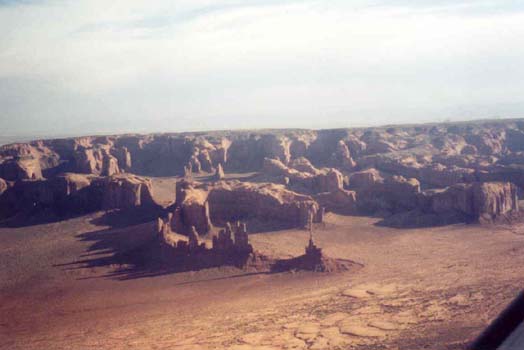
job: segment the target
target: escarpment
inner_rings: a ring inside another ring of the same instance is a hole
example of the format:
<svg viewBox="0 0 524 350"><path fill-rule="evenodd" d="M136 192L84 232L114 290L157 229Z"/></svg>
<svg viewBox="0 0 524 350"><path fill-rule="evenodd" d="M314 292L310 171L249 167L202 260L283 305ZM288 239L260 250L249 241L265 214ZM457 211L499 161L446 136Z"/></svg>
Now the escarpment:
<svg viewBox="0 0 524 350"><path fill-rule="evenodd" d="M488 221L518 210L518 197L524 188L524 134L521 121L507 121L323 130L286 130L232 131L170 134L89 136L65 139L44 140L0 146L0 217L7 218L22 212L52 210L60 213L156 206L152 183L147 177L185 177L188 181L180 184L171 215L180 217L181 232L188 232L194 226L197 234L206 234L215 226L244 219L260 226L303 227L310 213L318 221L324 211L347 215L376 215L409 223L410 219L397 219L401 217L431 217L432 224L454 217L464 221Z"/></svg>
<svg viewBox="0 0 524 350"><path fill-rule="evenodd" d="M139 208L160 208L153 198L151 183L148 179L129 174L124 174L107 177L101 177L94 175L66 173L49 179L33 180L22 180L15 182L8 186L0 196L0 211L2 219L19 214L37 214L44 211L51 217L66 217L70 215L87 213L101 210Z"/></svg>

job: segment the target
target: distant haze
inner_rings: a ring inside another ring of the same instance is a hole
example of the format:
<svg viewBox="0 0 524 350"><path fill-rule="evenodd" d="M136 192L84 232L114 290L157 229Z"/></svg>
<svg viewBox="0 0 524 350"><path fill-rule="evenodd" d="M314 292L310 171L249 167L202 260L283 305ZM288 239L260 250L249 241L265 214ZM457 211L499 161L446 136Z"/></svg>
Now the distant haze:
<svg viewBox="0 0 524 350"><path fill-rule="evenodd" d="M519 1L450 1L333 0L329 1L225 0L174 0L167 1L107 0L0 0L0 138L9 140L33 136L54 136L105 133L171 131L252 128L322 128L502 117L524 117L524 3Z"/></svg>

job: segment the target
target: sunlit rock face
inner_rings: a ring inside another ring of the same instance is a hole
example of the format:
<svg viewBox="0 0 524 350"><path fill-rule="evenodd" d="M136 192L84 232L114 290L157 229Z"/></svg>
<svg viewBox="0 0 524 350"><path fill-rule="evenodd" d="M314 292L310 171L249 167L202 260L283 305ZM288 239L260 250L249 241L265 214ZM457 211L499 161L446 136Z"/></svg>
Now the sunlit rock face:
<svg viewBox="0 0 524 350"><path fill-rule="evenodd" d="M175 205L171 208L173 220L170 224L174 231L185 233L193 226L199 234L208 234L215 225L222 226L229 222L243 221L264 223L268 227L272 226L289 228L306 226L309 211L314 217L320 208L316 201L310 196L301 194L288 190L282 185L267 183L248 183L237 181L221 181L213 183L202 183L194 181L180 181L177 185L177 199Z"/></svg>
<svg viewBox="0 0 524 350"><path fill-rule="evenodd" d="M518 199L516 186L510 183L493 182L483 183L476 183L470 184L463 184L455 185L441 192L435 193L431 199L431 210L437 213L447 213L451 211L456 211L477 220L492 220L500 216L513 211L518 211Z"/></svg>
<svg viewBox="0 0 524 350"><path fill-rule="evenodd" d="M128 208L144 206L155 206L156 204L153 198L153 192L152 185L150 180L129 174L124 174L120 175L112 176L102 180L103 193L102 208L106 209L123 208Z"/></svg>
<svg viewBox="0 0 524 350"><path fill-rule="evenodd" d="M83 176L90 184L82 193L89 192L92 203L85 210L139 207L153 205L152 185L146 176L183 176L187 179L204 179L178 191L177 212L186 231L193 226L199 234L210 231L215 223L258 217L260 221L268 218L287 227L303 227L306 207L353 215L358 214L388 216L422 211L429 215L446 212L462 213L463 218L497 217L517 210L515 195L524 189L524 134L521 121L494 122L366 128L362 129L233 131L169 134L95 136L28 142L0 147L1 202L8 208L1 214L6 218L32 202L55 208L54 202L63 202L59 183L67 182L74 183ZM466 208L465 201L476 202L475 210ZM484 183L507 183L503 185L480 185ZM236 182L224 180L235 177L242 179Z"/></svg>

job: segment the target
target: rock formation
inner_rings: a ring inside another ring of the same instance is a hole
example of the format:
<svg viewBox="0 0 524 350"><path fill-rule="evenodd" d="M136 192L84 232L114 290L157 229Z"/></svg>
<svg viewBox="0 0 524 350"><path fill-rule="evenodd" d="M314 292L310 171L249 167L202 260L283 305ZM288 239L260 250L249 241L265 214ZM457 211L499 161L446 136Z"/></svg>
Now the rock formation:
<svg viewBox="0 0 524 350"><path fill-rule="evenodd" d="M117 158L111 155L109 150L107 147L89 148L80 147L74 154L75 164L75 168L80 173L110 176L119 173L120 171Z"/></svg>
<svg viewBox="0 0 524 350"><path fill-rule="evenodd" d="M222 254L237 254L252 253L253 249L249 241L246 223L237 222L234 226L227 221L225 229L220 230L217 236L214 236L212 242L212 249Z"/></svg>
<svg viewBox="0 0 524 350"><path fill-rule="evenodd" d="M103 193L102 206L103 209L128 208L143 206L148 206L152 207L157 205L153 198L153 194L152 185L150 180L129 174L122 174L109 177L102 180L102 185L104 189Z"/></svg>
<svg viewBox="0 0 524 350"><path fill-rule="evenodd" d="M208 247L205 241L201 239L195 228L191 227L187 236L180 235L170 229L170 218L163 219L158 217L157 221L155 234L157 238L161 259L164 263L171 264L175 263L185 269L190 270L218 266L231 265L243 268L253 267L256 268L262 268L265 266L259 264L260 260L266 260L266 258L254 251L249 241L249 237L246 224L239 222L233 225L229 223L215 235L212 238L212 246Z"/></svg>
<svg viewBox="0 0 524 350"><path fill-rule="evenodd" d="M184 231L188 231L191 227L195 227L197 232L201 234L207 234L212 227L210 216L208 197L209 194L207 190L202 188L197 187L196 183L181 181L177 186L176 208L179 208L179 214L173 217L179 216L181 220L180 227Z"/></svg>
<svg viewBox="0 0 524 350"><path fill-rule="evenodd" d="M225 176L221 163L219 163L216 168L214 176L214 180L217 181L221 180L225 178Z"/></svg>
<svg viewBox="0 0 524 350"><path fill-rule="evenodd" d="M256 220L260 223L285 227L306 227L307 216L310 211L317 219L317 213L320 209L316 201L312 197L287 190L281 185L265 183L246 183L235 180L218 182L213 184L182 180L177 183L177 191L176 202L172 210L172 218L176 221L177 216L180 222L171 222L171 227L175 227L182 233L187 232L191 226L195 227L197 232L202 235L209 233L214 225L221 226L228 222Z"/></svg>
<svg viewBox="0 0 524 350"><path fill-rule="evenodd" d="M291 259L282 259L275 261L271 268L275 272L279 272L293 270L303 270L319 272L336 272L347 271L353 266L357 264L350 260L334 259L328 257L324 255L321 248L319 248L314 242L311 234L308 243L308 244L305 248L305 254Z"/></svg>
<svg viewBox="0 0 524 350"><path fill-rule="evenodd" d="M1 217L6 218L21 213L30 214L46 210L51 215L65 216L109 209L127 209L137 207L159 208L153 198L151 185L150 181L130 174L124 175L123 174L105 178L91 175L66 173L46 180L23 180L15 183L0 195L0 209Z"/></svg>
<svg viewBox="0 0 524 350"><path fill-rule="evenodd" d="M465 216L473 220L485 220L490 221L500 216L513 211L518 211L518 200L516 187L510 183L480 183L476 182L471 184L457 184L443 191L435 192L430 195L430 210L435 213L442 214L457 214Z"/></svg>
<svg viewBox="0 0 524 350"><path fill-rule="evenodd" d="M117 159L117 163L120 170L130 171L132 168L132 161L131 154L126 147L116 147L112 149L111 150L111 155L115 157Z"/></svg>
<svg viewBox="0 0 524 350"><path fill-rule="evenodd" d="M333 168L329 168L317 169L302 161L302 164L298 164L299 168L305 168L309 171L300 171L294 168L287 167L280 160L265 158L264 161L263 173L270 177L288 178L290 187L293 188L298 188L313 193L318 193L336 191L343 188L343 176L341 172Z"/></svg>
<svg viewBox="0 0 524 350"><path fill-rule="evenodd" d="M369 169L364 171L353 173L349 179L349 186L355 191L358 198L357 205L360 211L366 213L393 213L411 210L417 206L417 202L420 191L420 183L415 178L407 179L402 176L391 176L381 173L375 169Z"/></svg>
<svg viewBox="0 0 524 350"><path fill-rule="evenodd" d="M419 197L416 208L412 210L399 213L385 219L381 224L400 227L410 227L442 225L461 222L478 223L487 223L495 221L499 218L514 215L519 211L517 191L516 186L510 183L502 183L498 182L486 183L475 182L466 184L457 184L442 190L430 190L422 192Z"/></svg>
<svg viewBox="0 0 524 350"><path fill-rule="evenodd" d="M331 161L332 165L338 167L343 170L350 171L356 167L356 163L351 156L349 148L343 140L339 140L337 146L336 151L332 154Z"/></svg>
<svg viewBox="0 0 524 350"><path fill-rule="evenodd" d="M7 190L8 186L5 180L1 178L0 179L0 196Z"/></svg>
<svg viewBox="0 0 524 350"><path fill-rule="evenodd" d="M188 240L188 249L191 251L193 251L199 248L200 244L200 238L194 226L191 226L189 231Z"/></svg>
<svg viewBox="0 0 524 350"><path fill-rule="evenodd" d="M43 140L0 146L0 178L6 181L0 200L6 206L1 215L5 217L26 207L33 197L37 207L58 207L52 201L63 203L60 185L74 178L72 174L83 174L90 182L89 187L95 202L89 209L99 206L106 208L136 206L138 193L147 198L152 187L131 177L126 180L114 176L124 173L145 176L183 176L188 180L201 173L212 175L207 178L223 183L223 172L250 172L249 178L244 178L241 185L229 183L214 186L197 184L171 214L182 218L175 223L183 226L186 234L193 225L199 234L209 231L216 220L220 225L253 216L252 211L245 209L253 205L262 207L258 220L274 216L277 222L287 222L288 227L303 227L307 211L297 202L310 201L312 207L348 214L361 213L387 216L404 212L411 213L421 203L428 209L430 198L455 191L463 184L494 182L510 182L518 187L518 192L524 190L524 133L521 119L469 123L324 130L219 131L213 132L167 134L90 136L65 139ZM304 198L281 201L273 193L288 191ZM511 196L511 191L502 191L498 196ZM140 197L140 204L152 201ZM278 186L269 190L263 186ZM272 205L279 210L267 209ZM220 206L219 199L227 203ZM265 181L274 185L262 185ZM198 190L203 197L197 198ZM507 200L499 199L499 204Z"/></svg>
<svg viewBox="0 0 524 350"><path fill-rule="evenodd" d="M0 160L0 177L9 180L15 180L32 179L34 180L43 178L42 171L38 160L30 156L26 156L22 157L17 157L3 160L5 161Z"/></svg>
<svg viewBox="0 0 524 350"><path fill-rule="evenodd" d="M335 272L346 271L357 264L349 260L333 259L324 255L321 248L315 245L311 235L308 245L305 249L305 254L291 259L275 259L255 251L250 243L246 223L238 222L232 226L229 222L217 234L212 236L212 244L210 248L200 238L194 227L191 228L187 237L176 233L170 230L169 218L164 219L158 218L155 227L155 235L157 239L161 261L168 266L173 266L180 271L191 270L220 266L230 265L249 270L253 269L257 271L278 272L293 270L305 270L319 272Z"/></svg>
<svg viewBox="0 0 524 350"><path fill-rule="evenodd" d="M320 206L330 211L341 214L357 214L357 194L355 191L351 191L342 189L338 189L333 191L320 193L313 196L314 198Z"/></svg>

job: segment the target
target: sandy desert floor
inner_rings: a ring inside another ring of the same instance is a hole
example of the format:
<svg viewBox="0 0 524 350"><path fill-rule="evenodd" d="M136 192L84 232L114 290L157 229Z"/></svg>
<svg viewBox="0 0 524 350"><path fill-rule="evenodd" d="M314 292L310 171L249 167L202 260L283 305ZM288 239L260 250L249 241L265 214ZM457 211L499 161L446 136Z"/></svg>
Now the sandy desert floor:
<svg viewBox="0 0 524 350"><path fill-rule="evenodd" d="M112 258L114 252L127 252L149 239L149 223L127 226L113 222L108 226L102 212L61 222L16 228L0 228L0 349L349 349L461 349L488 324L519 291L524 280L524 227L456 225L436 228L401 230L375 226L378 219L365 217L346 217L329 214L325 224L315 229L316 242L332 257L352 259L365 267L338 274L309 273L304 272L272 274L245 272L232 268L216 268L196 272L170 273L159 271L134 271L132 266L121 265ZM308 237L307 231L291 230L250 235L257 250L283 257L302 253Z"/></svg>

